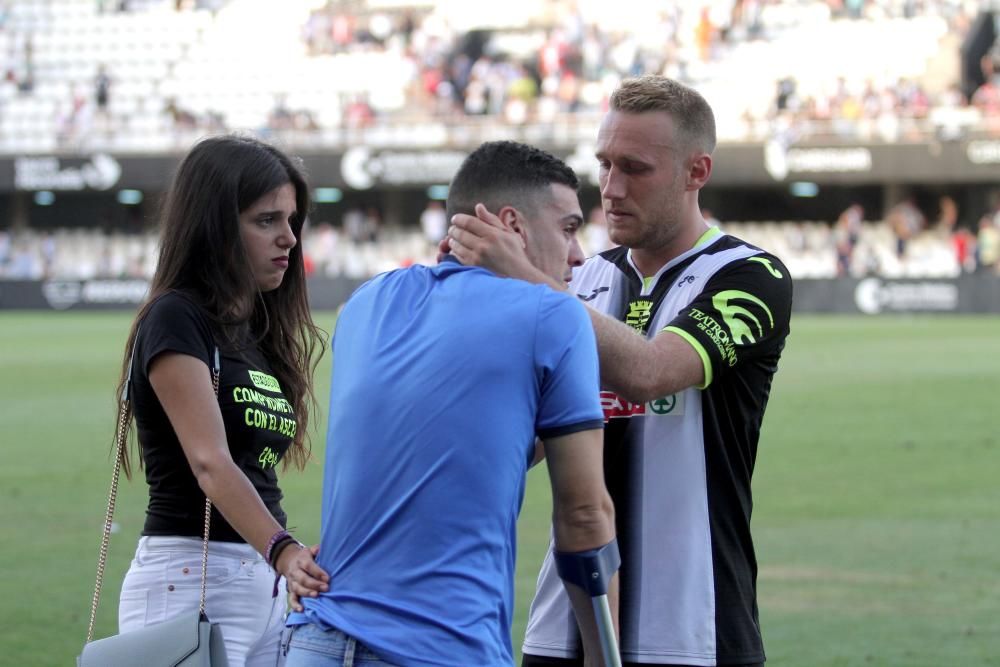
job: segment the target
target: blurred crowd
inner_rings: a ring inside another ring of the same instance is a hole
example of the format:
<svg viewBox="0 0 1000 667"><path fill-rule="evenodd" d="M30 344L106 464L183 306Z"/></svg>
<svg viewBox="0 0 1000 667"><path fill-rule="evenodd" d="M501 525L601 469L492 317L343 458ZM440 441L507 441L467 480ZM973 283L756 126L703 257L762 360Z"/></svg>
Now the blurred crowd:
<svg viewBox="0 0 1000 667"><path fill-rule="evenodd" d="M706 210L706 217L723 229L782 257L794 278L821 278L878 276L888 278L948 278L970 273L1000 274L1000 208L982 216L974 230L957 223L956 208L950 198L943 197L937 220L929 220L907 199L892 208L884 220L866 220L862 206L852 204L835 222L811 221L761 222L717 221ZM41 232L29 229L14 232L0 230L0 280L127 278L151 278L156 262L156 239L154 234L126 234L79 228ZM435 264L438 240L445 234L444 211L439 202L430 202L417 224L405 228L382 225L376 208L347 210L341 223L309 222L302 241L309 275L363 279L380 272L417 263ZM611 247L600 207L593 209L580 232L580 242L588 256Z"/></svg>
<svg viewBox="0 0 1000 667"><path fill-rule="evenodd" d="M457 32L437 13L420 16L412 9L396 13L350 14L333 1L311 14L303 32L311 54L396 50L410 63L414 77L407 101L435 116L488 116L510 123L552 120L557 114L603 110L607 93L621 78L644 73L660 73L699 87L734 78L749 47L779 49L768 56L780 64L772 70L790 73L775 79L776 93L768 106L743 106L747 134L781 131L799 134L871 134L870 125L860 121L891 118L929 120L938 109L939 124L954 127L954 109L970 109L986 118L1000 117L1000 47L981 59L983 84L965 94L961 89L957 68L942 77L932 71L929 89L919 68L933 65L937 46L952 49L947 64L957 63L959 45L981 5L963 0L815 0L731 0L724 2L676 3L655 13L652 23L618 30L587 19L574 3L565 3L550 24L505 31ZM836 46L853 50L871 34L923 21L931 29L912 32L913 42L923 41L916 51L907 48L906 37L893 44L885 33L861 49L866 55L846 67L842 59L831 69L852 72L849 76L811 70L809 53L797 52L802 41L785 39L804 25L828 33L837 24ZM381 114L362 99L354 101L365 109L354 113L346 122L378 123ZM741 95L735 94L716 105L724 109L740 108ZM912 61L909 65L886 59L878 50L899 51L892 57ZM759 72L751 77L755 84L762 80ZM809 80L804 94L800 80Z"/></svg>
<svg viewBox="0 0 1000 667"><path fill-rule="evenodd" d="M392 141L391 128L407 129L403 140L434 148L425 128L485 128L492 138L506 127L531 125L558 130L581 123L580 137L594 137L588 121L604 110L608 94L624 76L655 72L681 80L702 91L717 111L720 141L780 139L787 144L817 136L894 141L936 137L953 140L972 130L1000 135L1000 48L995 44L982 55L973 85L959 74L960 47L985 6L977 0L706 0L696 3L636 2L627 13L587 0L514 3L495 13L473 3L431 2L412 6L329 0L284 0L281 13L251 0L52 0L46 3L0 0L0 49L5 56L0 85L0 151L15 154L103 146L125 150L170 150L206 133L240 129L320 147L329 135L344 141ZM720 226L786 258L796 277L863 276L953 276L975 271L995 271L1000 253L1000 215L992 211L974 224L956 224L955 205L942 201L940 219L928 221L911 202L901 202L879 220L867 220L860 206L852 206L836 221L721 222ZM0 231L0 279L149 277L155 260L155 238L94 230ZM376 208L349 210L332 223L317 220L308 230L309 267L316 275L360 277L415 262L433 262L443 214L432 203L416 225L403 229L384 224ZM595 253L607 244L599 212L583 230L585 247Z"/></svg>
<svg viewBox="0 0 1000 667"><path fill-rule="evenodd" d="M779 136L789 141L819 134L896 140L936 133L952 138L971 128L1000 134L1000 52L996 47L982 58L975 87L960 79L958 61L962 41L983 5L976 0L707 0L697 3L637 3L630 21L613 21L609 9L598 16L575 0L537 3L538 11L510 24L485 19L474 25L448 13L455 3L434 3L385 9L362 2L291 0L271 27L277 43L287 28L293 42L273 55L278 73L257 71L253 60L239 66L247 45L223 40L241 27L262 20L260 4L241 0L57 0L46 3L0 2L0 47L7 53L0 91L0 135L37 130L37 113L46 114L57 145L79 145L94 135L108 137L139 130L185 138L190 134L238 129L290 134L434 122L520 125L565 122L604 110L608 93L624 76L660 72L700 89L716 109L723 141ZM66 62L54 53L61 38L79 47L79 62ZM161 29L174 41L130 42L129 34ZM34 96L44 103L18 105L18 99ZM108 37L123 40L115 49L107 46Z"/></svg>

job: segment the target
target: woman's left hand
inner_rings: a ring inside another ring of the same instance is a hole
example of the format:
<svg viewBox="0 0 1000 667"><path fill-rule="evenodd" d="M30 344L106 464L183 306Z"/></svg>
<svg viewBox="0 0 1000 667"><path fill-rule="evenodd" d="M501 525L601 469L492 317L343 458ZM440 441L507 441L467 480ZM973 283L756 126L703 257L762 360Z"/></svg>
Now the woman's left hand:
<svg viewBox="0 0 1000 667"><path fill-rule="evenodd" d="M284 549L278 556L277 569L285 578L288 591L288 599L290 607L295 611L299 612L303 611L301 597L317 597L319 593L329 591L329 575L316 563L315 558L319 550L319 545L297 548L293 545Z"/></svg>

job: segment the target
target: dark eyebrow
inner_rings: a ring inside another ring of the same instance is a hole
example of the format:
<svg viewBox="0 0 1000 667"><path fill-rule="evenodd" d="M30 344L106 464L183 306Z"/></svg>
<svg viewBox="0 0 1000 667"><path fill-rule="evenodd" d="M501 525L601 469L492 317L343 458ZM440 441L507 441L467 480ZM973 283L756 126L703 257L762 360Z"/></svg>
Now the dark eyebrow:
<svg viewBox="0 0 1000 667"><path fill-rule="evenodd" d="M651 160L647 158L637 156L633 154L619 155L617 159L620 163L621 161L648 166L652 164ZM598 160L610 160L604 152L595 152L595 158Z"/></svg>
<svg viewBox="0 0 1000 667"><path fill-rule="evenodd" d="M573 214L569 214L561 219L565 222L570 222L575 223L577 227L582 226L584 221L582 215Z"/></svg>
<svg viewBox="0 0 1000 667"><path fill-rule="evenodd" d="M257 214L257 218L270 217L280 217L284 211L278 210L272 210L270 211L262 211ZM296 217L298 212L292 211L289 217Z"/></svg>

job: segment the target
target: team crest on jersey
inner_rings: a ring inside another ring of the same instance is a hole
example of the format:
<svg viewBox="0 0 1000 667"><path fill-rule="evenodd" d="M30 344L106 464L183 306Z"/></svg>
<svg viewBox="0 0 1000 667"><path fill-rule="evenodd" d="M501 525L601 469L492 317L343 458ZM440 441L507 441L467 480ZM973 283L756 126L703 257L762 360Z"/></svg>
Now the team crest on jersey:
<svg viewBox="0 0 1000 667"><path fill-rule="evenodd" d="M601 391L600 396L605 422L611 419L630 418L634 416L662 416L683 414L683 401L681 395L674 394L644 403L633 403L623 399L613 392Z"/></svg>
<svg viewBox="0 0 1000 667"><path fill-rule="evenodd" d="M637 330L637 331L644 332L651 316L653 301L649 300L642 299L629 302L629 310L625 318L625 323Z"/></svg>

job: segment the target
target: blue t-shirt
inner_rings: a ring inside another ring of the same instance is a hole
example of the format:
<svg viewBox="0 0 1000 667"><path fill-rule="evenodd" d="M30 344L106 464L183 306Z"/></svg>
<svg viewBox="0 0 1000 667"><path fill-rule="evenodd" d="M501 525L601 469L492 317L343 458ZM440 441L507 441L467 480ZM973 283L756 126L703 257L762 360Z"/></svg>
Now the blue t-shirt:
<svg viewBox="0 0 1000 667"><path fill-rule="evenodd" d="M353 636L387 660L402 665L510 665L517 520L535 436L546 438L602 427L596 343L588 315L576 299L541 286L498 277L486 270L446 261L435 267L417 266L377 276L359 289L346 304L336 326L323 493L320 564L331 576L329 593L304 601L306 612L289 616L289 625L318 621Z"/></svg>

